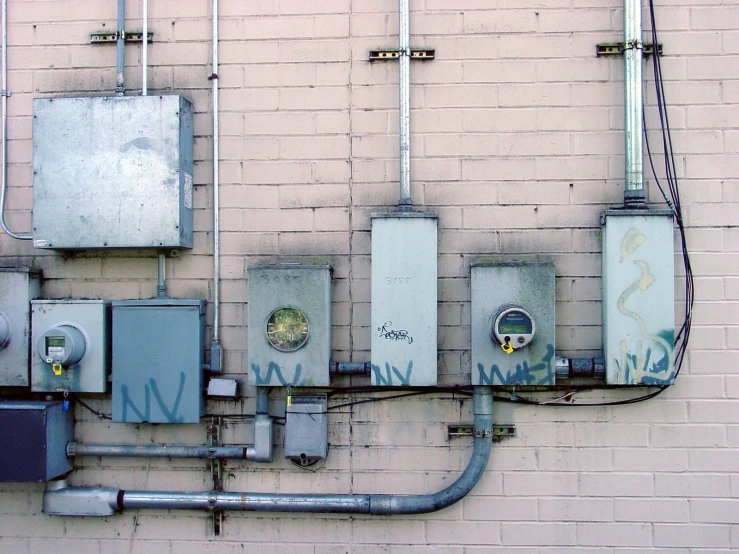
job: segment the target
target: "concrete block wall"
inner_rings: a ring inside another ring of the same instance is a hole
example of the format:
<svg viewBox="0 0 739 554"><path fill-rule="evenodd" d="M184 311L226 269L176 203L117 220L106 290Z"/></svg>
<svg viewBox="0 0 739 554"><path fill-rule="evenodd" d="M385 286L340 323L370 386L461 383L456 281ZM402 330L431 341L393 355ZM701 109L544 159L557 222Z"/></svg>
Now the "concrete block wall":
<svg viewBox="0 0 739 554"><path fill-rule="evenodd" d="M133 511L107 518L54 518L41 514L42 485L0 484L0 552L283 552L404 554L510 552L519 554L672 552L719 553L739 548L739 277L739 233L736 228L739 191L739 7L728 0L660 0L656 6L673 139L696 280L696 301L690 350L676 385L650 402L628 406L589 408L496 404L496 422L516 424L517 436L495 445L486 475L466 500L433 515L381 518L322 515L227 514L222 535L213 537L210 515L194 512ZM617 0L497 1L411 0L412 47L437 49L434 62L412 62L413 204L439 213L439 364L441 385L469 384L469 265L481 256L554 260L557 274L557 346L562 355L589 356L600 351L600 210L621 204L623 188L622 60L595 57L595 44L621 40L622 8ZM246 382L247 265L281 261L327 263L334 265L333 358L344 361L369 360L370 212L393 208L397 201L397 69L395 63L367 62L369 49L397 47L397 3L393 0L220 0L222 331L226 374ZM261 492L430 492L446 486L467 463L470 439L446 440L446 425L470 420L470 401L446 393L350 406L330 413L330 458L319 472L302 471L282 459L277 431L277 461L270 466L233 462L226 464L226 490ZM9 0L8 190L6 220L15 232L30 231L32 202L32 98L112 93L115 87L115 47L89 44L89 32L115 29L115 0ZM195 108L195 246L166 265L170 295L212 300L212 143L210 63L210 0L150 1L150 93L175 92L190 98ZM148 298L156 293L156 258L153 252L90 251L78 253L39 251L0 232L0 265L30 265L44 270L43 297ZM76 461L70 484L158 490L209 490L213 484L206 461L82 458ZM206 425L166 426L112 424L77 406L77 439L88 442L204 444ZM128 45L125 72L128 95L141 92L141 45ZM245 386L240 402L208 402L208 413L253 413L253 390ZM646 65L649 143L660 152L650 61ZM223 431L226 443L250 442L250 425L231 419ZM638 392L609 390L576 395L576 402L624 399ZM141 3L127 0L127 30L140 30ZM90 397L86 403L109 414L109 398ZM648 172L649 201L660 207L661 196ZM365 385L367 377L338 378L337 385ZM284 394L272 397L272 413L284 411ZM365 396L347 395L331 399L336 404Z"/></svg>

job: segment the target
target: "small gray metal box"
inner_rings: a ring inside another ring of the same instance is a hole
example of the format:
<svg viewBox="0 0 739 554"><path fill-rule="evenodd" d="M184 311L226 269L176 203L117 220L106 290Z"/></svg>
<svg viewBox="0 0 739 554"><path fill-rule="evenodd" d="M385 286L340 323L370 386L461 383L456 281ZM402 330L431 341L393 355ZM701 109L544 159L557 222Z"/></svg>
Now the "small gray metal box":
<svg viewBox="0 0 739 554"><path fill-rule="evenodd" d="M555 276L554 265L549 262L503 262L471 264L471 376L473 385L555 385ZM492 328L497 316L510 307L520 307L530 314L535 323L535 334L532 342L526 346L508 353L492 338Z"/></svg>
<svg viewBox="0 0 739 554"><path fill-rule="evenodd" d="M156 298L148 300L113 301L113 375L112 416L114 422L131 423L145 422L156 423L198 423L204 412L204 393L203 372L205 345L204 334L206 300Z"/></svg>
<svg viewBox="0 0 739 554"><path fill-rule="evenodd" d="M674 240L672 211L664 210L607 210L602 215L602 275L603 341L606 366L606 383L616 385L668 385L674 383L675 362L674 357Z"/></svg>
<svg viewBox="0 0 739 554"><path fill-rule="evenodd" d="M63 403L59 401L48 402L40 401L0 401L0 478L2 482L41 482L51 480L72 470L72 464L66 455L66 444L74 439L73 419L72 412L63 410Z"/></svg>
<svg viewBox="0 0 739 554"><path fill-rule="evenodd" d="M29 382L31 326L31 300L40 297L39 273L25 268L0 268L0 386L28 386Z"/></svg>
<svg viewBox="0 0 739 554"><path fill-rule="evenodd" d="M248 267L248 344L249 384L260 386L298 386L305 387L326 386L330 384L331 334L331 267L327 265L280 264ZM303 317L302 341L297 340L286 348L274 346L270 338L271 317L284 309L298 311Z"/></svg>
<svg viewBox="0 0 739 554"><path fill-rule="evenodd" d="M65 300L33 300L32 305L32 390L38 392L78 392L101 393L107 391L109 368L109 348L110 302L103 300ZM84 337L83 355L79 361L61 369L61 375L56 375L51 365L41 357L44 347L45 334L52 329L61 327L72 328Z"/></svg>
<svg viewBox="0 0 739 554"><path fill-rule="evenodd" d="M372 384L380 386L436 386L437 379L437 215L428 213L411 212L407 213L372 214L371 303L371 358Z"/></svg>
<svg viewBox="0 0 739 554"><path fill-rule="evenodd" d="M328 453L327 400L325 395L297 395L290 398L286 411L284 453L286 458L306 465L319 460L326 459Z"/></svg>
<svg viewBox="0 0 739 554"><path fill-rule="evenodd" d="M34 100L33 138L34 201L33 206L33 242L35 247L56 249L111 248L192 248L193 165L192 103L177 95L143 96L52 98Z"/></svg>

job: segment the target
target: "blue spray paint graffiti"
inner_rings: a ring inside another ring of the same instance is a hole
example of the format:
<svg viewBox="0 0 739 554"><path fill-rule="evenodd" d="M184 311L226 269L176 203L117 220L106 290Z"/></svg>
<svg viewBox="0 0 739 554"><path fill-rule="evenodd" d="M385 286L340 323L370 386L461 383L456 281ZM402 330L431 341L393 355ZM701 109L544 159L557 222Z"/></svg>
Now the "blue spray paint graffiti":
<svg viewBox="0 0 739 554"><path fill-rule="evenodd" d="M477 366L479 374L479 383L483 385L507 385L511 384L526 385L555 385L555 373L552 362L554 358L555 352L554 346L548 343L546 347L547 351L538 364L530 366L526 360L515 366L515 371L508 370L504 376L497 364L492 365L489 373L486 372L484 366L479 362Z"/></svg>
<svg viewBox="0 0 739 554"><path fill-rule="evenodd" d="M288 382L283 375L280 366L274 362L270 362L265 376L262 376L260 366L255 364L251 364L251 371L254 373L256 385L268 385L272 383L273 372L281 386L297 386L300 382L302 368L301 364L297 364L295 370L292 380Z"/></svg>
<svg viewBox="0 0 739 554"><path fill-rule="evenodd" d="M132 400L129 393L129 388L126 384L121 386L122 410L122 422L128 422L128 408L130 407L138 418L133 421L147 422L151 420L150 390L152 392L161 412L169 423L183 423L183 417L177 415L184 390L186 381L186 376L184 372L180 372L180 380L179 385L175 399L171 409L168 408L163 399L156 380L152 378L149 379L149 383L144 385L144 402L145 406L143 412L139 410Z"/></svg>
<svg viewBox="0 0 739 554"><path fill-rule="evenodd" d="M413 368L413 361L409 361L405 375L402 375L398 369L394 366L391 367L389 363L385 362L385 374L384 376L380 367L373 364L371 366L373 377L373 385L380 386L394 385L393 378L393 374L398 378L398 385L410 385L410 380Z"/></svg>

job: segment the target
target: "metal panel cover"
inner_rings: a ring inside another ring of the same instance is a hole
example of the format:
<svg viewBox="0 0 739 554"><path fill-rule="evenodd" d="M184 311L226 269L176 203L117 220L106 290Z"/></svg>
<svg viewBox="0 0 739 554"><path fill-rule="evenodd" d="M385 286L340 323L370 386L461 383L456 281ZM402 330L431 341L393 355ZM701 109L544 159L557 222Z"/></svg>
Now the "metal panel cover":
<svg viewBox="0 0 739 554"><path fill-rule="evenodd" d="M32 305L32 390L38 392L58 392L62 391L100 393L108 391L109 351L110 302L103 300L33 300ZM59 325L72 325L81 331L85 339L85 353L80 361L62 370L62 374L58 376L53 373L51 366L40 357L37 346L38 341L47 330Z"/></svg>
<svg viewBox="0 0 739 554"><path fill-rule="evenodd" d="M555 381L555 266L549 262L503 262L473 264L471 270L471 376L473 385L553 385ZM494 319L501 309L512 305L520 306L530 313L536 324L536 333L531 344L509 354L490 338Z"/></svg>
<svg viewBox="0 0 739 554"><path fill-rule="evenodd" d="M331 332L331 268L327 265L278 264L248 267L248 344L249 384L260 386L326 386L330 384ZM308 338L303 346L292 352L280 351L270 344L267 334L267 326L271 313L280 308L292 308L300 311L306 317L308 324Z"/></svg>
<svg viewBox="0 0 739 554"><path fill-rule="evenodd" d="M6 344L0 347L0 386L28 386L30 362L29 358L31 334L31 300L40 297L39 273L25 268L0 268L0 320L0 325L6 323L8 336Z"/></svg>
<svg viewBox="0 0 739 554"><path fill-rule="evenodd" d="M193 157L192 106L189 101L177 95L161 96L140 96L35 99L34 104L33 137L34 201L33 214L34 247L64 249L103 248L192 247Z"/></svg>
<svg viewBox="0 0 739 554"><path fill-rule="evenodd" d="M606 380L608 384L631 385L642 384L665 385L674 383L674 244L672 212L668 210L608 210L602 214L603 268L602 278L603 296L603 340L606 365Z"/></svg>
<svg viewBox="0 0 739 554"><path fill-rule="evenodd" d="M112 342L113 356L113 421L125 423L149 422L154 423L198 423L204 411L203 385L205 301L182 299L150 299L113 302Z"/></svg>
<svg viewBox="0 0 739 554"><path fill-rule="evenodd" d="M74 439L73 428L73 419L71 410L66 411L62 410L62 402L20 401L0 402L0 450L3 454L0 458L0 482L41 482L56 478L72 470L71 462L66 455L66 444Z"/></svg>
<svg viewBox="0 0 739 554"><path fill-rule="evenodd" d="M406 213L376 214L372 215L371 306L371 356L372 384L380 386L433 386L437 384L437 219L435 214L411 212Z"/></svg>

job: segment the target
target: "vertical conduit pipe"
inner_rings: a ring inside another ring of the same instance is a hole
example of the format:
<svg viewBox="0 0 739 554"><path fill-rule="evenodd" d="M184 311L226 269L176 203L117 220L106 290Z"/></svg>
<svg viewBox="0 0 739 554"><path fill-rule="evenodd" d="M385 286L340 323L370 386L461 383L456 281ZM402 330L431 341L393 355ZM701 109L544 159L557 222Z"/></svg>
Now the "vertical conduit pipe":
<svg viewBox="0 0 739 554"><path fill-rule="evenodd" d="M645 206L645 195L643 179L643 154L642 150L643 130L643 82L642 67L643 53L642 30L642 0L625 0L624 9L624 62L625 118L625 178L624 201L625 205L634 207Z"/></svg>
<svg viewBox="0 0 739 554"><path fill-rule="evenodd" d="M411 191L410 144L410 60L411 62L409 0L399 0L399 146L399 156L400 168L399 172L400 192L398 211L412 211Z"/></svg>
<svg viewBox="0 0 739 554"><path fill-rule="evenodd" d="M116 83L115 94L118 96L123 96L125 92L124 73L124 61L125 39L125 0L118 0L117 9L117 51L116 74Z"/></svg>
<svg viewBox="0 0 739 554"><path fill-rule="evenodd" d="M158 253L158 271L157 294L157 298L167 298L166 273L166 256L162 253Z"/></svg>
<svg viewBox="0 0 739 554"><path fill-rule="evenodd" d="M214 310L213 337L211 345L211 372L221 372L220 317L220 233L219 210L219 84L218 73L219 69L218 48L219 37L218 30L219 17L218 12L218 0L212 0L212 72L210 78L212 83L213 143L212 163L213 167L213 218L214 276Z"/></svg>
<svg viewBox="0 0 739 554"><path fill-rule="evenodd" d="M142 42L142 96L146 96L148 93L148 0L142 0L142 17L143 21Z"/></svg>
<svg viewBox="0 0 739 554"><path fill-rule="evenodd" d="M7 184L7 100L10 95L7 84L7 0L2 0L1 14L2 20L2 42L1 46L2 82L1 98L2 112L2 122L0 126L2 157L2 163L0 193L0 225L5 233L12 238L20 240L32 240L32 235L17 234L11 231L8 227L5 221L5 211Z"/></svg>

